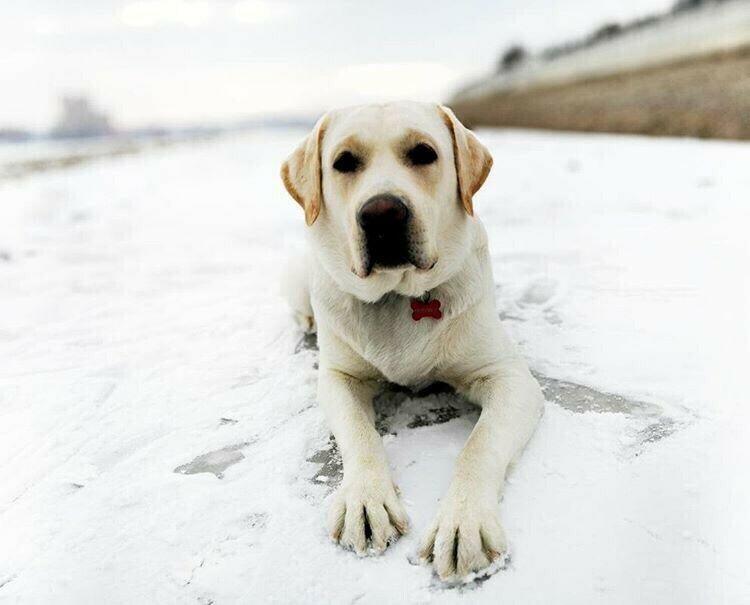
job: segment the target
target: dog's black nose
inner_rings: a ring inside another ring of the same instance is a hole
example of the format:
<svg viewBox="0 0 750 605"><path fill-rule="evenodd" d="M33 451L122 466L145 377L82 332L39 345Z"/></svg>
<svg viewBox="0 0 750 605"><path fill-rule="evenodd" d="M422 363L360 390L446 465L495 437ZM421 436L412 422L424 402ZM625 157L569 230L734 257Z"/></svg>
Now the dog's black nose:
<svg viewBox="0 0 750 605"><path fill-rule="evenodd" d="M360 225L366 233L375 235L379 233L384 234L403 229L409 217L409 209L401 199L391 194L382 194L370 198L360 209L358 220Z"/></svg>
<svg viewBox="0 0 750 605"><path fill-rule="evenodd" d="M379 194L366 201L359 212L358 221L365 235L366 249L366 263L369 270L376 266L387 268L401 266L409 262L409 221L410 213L409 209L402 199L392 194Z"/></svg>

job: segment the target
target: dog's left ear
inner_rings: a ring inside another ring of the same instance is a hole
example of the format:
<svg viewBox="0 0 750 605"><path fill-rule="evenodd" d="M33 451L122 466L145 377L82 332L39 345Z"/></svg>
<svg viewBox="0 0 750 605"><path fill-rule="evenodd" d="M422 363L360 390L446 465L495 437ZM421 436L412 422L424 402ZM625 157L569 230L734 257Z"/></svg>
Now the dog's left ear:
<svg viewBox="0 0 750 605"><path fill-rule="evenodd" d="M325 114L318 121L312 131L286 160L282 165L280 174L286 190L304 210L307 225L312 225L320 214L322 203L322 185L321 152L322 141L327 121Z"/></svg>
<svg viewBox="0 0 750 605"><path fill-rule="evenodd" d="M445 123L452 135L458 185L458 193L465 210L469 215L473 215L473 196L481 187L489 174L494 161L489 152L473 133L460 122L450 108L440 105L438 107Z"/></svg>

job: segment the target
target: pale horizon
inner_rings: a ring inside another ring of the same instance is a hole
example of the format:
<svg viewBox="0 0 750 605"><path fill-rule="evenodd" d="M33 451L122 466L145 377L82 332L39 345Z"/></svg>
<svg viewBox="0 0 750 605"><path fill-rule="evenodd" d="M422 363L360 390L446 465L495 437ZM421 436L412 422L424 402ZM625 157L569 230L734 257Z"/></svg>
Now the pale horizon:
<svg viewBox="0 0 750 605"><path fill-rule="evenodd" d="M636 0L625 7L614 1L533 0L477 1L469 7L450 2L398 3L392 0L356 5L339 0L316 2L273 2L266 0L85 0L64 8L53 0L42 0L0 8L0 82L5 93L0 98L0 128L49 129L57 115L60 96L83 95L108 114L119 128L217 123L268 116L313 115L332 106L391 99L445 100L459 85L493 70L501 51L516 42L535 49L581 36L601 24L665 11L674 3L669 0Z"/></svg>

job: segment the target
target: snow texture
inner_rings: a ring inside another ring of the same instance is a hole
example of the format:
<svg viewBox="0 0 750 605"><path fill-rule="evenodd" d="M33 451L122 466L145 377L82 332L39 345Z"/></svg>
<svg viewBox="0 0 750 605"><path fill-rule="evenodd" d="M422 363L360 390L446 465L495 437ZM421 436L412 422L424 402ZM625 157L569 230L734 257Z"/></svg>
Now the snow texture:
<svg viewBox="0 0 750 605"><path fill-rule="evenodd" d="M296 332L278 290L282 266L303 240L303 215L281 188L277 166L303 133L258 131L252 135L158 149L0 181L0 602L7 603L664 603L750 603L750 500L747 386L750 335L749 148L746 144L508 131L482 132L495 158L495 170L474 203L489 232L500 314L546 390L548 405L539 429L511 475L500 507L512 553L503 570L459 587L445 587L414 557L450 479L453 464L479 413L470 403L438 387L420 395L393 388L378 399L378 422L413 530L379 558L359 558L332 545L324 530L326 499L341 477L340 461L315 401L316 341Z"/></svg>

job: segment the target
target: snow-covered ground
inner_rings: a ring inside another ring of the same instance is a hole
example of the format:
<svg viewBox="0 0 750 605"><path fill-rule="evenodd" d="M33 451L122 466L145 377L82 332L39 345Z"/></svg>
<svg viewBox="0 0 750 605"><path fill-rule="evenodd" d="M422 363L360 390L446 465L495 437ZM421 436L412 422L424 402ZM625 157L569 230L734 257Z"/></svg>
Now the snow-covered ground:
<svg viewBox="0 0 750 605"><path fill-rule="evenodd" d="M483 582L447 589L413 559L416 546L448 484L454 459L471 428L477 412L445 392L416 399L396 392L384 397L381 421L391 461L412 521L412 532L379 558L360 559L331 545L323 527L325 500L340 472L315 398L316 354L313 341L300 338L276 288L286 255L303 240L303 215L280 186L277 166L302 133L268 132L111 158L0 183L0 603L664 603L750 603L750 516L748 371L750 360L750 173L748 144L505 131L482 133L495 156L495 170L474 204L489 230L501 315L548 391L547 413L507 487L501 509L512 551L509 566Z"/></svg>
<svg viewBox="0 0 750 605"><path fill-rule="evenodd" d="M113 137L99 137L101 138L45 139L39 139L22 142L0 142L0 176L5 171L1 170L10 164L16 164L22 162L52 160L69 156L91 156L99 154L105 155L118 147L132 142L124 138L120 139Z"/></svg>
<svg viewBox="0 0 750 605"><path fill-rule="evenodd" d="M13 178L25 177L32 173L69 167L95 159L134 154L161 147L192 142L214 136L209 133L188 133L169 133L161 136L135 136L126 134L93 138L51 139L38 139L20 143L0 142L0 181Z"/></svg>

